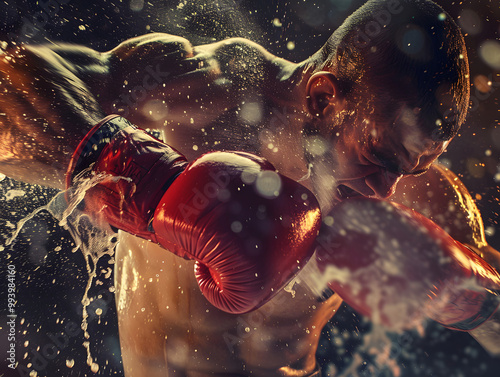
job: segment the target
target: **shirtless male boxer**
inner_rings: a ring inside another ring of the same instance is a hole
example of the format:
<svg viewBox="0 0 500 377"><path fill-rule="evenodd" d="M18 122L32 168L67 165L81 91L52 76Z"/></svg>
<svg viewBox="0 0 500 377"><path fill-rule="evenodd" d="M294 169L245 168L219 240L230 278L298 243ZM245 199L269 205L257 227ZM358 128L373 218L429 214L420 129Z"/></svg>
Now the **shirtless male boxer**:
<svg viewBox="0 0 500 377"><path fill-rule="evenodd" d="M298 271L284 250L272 250L275 245L292 250L301 267L310 255L309 240L317 228L317 207L311 194L291 180L300 181L318 197L325 227L350 220L345 204L368 209L360 226L365 227L380 214L388 223L383 236L418 245L423 237L452 264L450 280L482 275L484 289L474 296L475 287L465 288L467 293L425 313L448 327L468 331L488 349L498 354L498 316L485 288L493 292L498 286L497 274L484 260L499 271L500 255L485 243L482 221L470 195L453 173L435 163L465 119L469 98L468 64L464 41L456 24L434 2L411 0L371 0L349 18L317 53L298 65L272 55L257 44L238 38L195 47L181 37L157 33L129 39L105 54L78 45L10 46L0 59L1 87L0 171L19 180L65 189L82 170L105 174L84 200L87 213L122 230L116 252L116 293L121 347L126 376L319 376L315 356L321 330L343 301L336 293L325 299L308 284L295 283L294 294L280 288ZM335 263L338 270L361 263L365 260L349 258L351 252L371 254L367 247L350 240L344 249L324 243L302 273ZM419 211L446 230L459 244L436 231L429 220L394 209L388 215L385 199L393 194L393 200ZM237 235L248 226L255 230L252 245L263 245L262 266L253 264L255 257ZM415 266L402 264L405 278L434 283L436 297L440 297L439 267L415 276L407 272ZM122 118L104 118L109 114L121 114L141 128L163 128L168 146L133 128ZM345 288L343 298L369 316L373 309ZM262 176L268 177L268 198L251 189ZM251 224L227 221L248 208ZM255 219L264 214L273 233L271 238ZM212 182L220 182L215 194L200 194ZM406 293L401 285L401 296L381 298L388 302L403 301ZM222 272L236 276L229 287L224 285ZM245 201L231 202L241 188L245 193ZM387 257L395 255L393 242L387 242ZM422 252L422 266L427 266L432 257ZM212 150L237 152L200 156ZM485 259L475 259L461 243ZM185 159L168 144L194 163L187 168ZM374 279L375 289L388 283ZM265 289L252 286L253 276ZM285 201L274 208L274 196ZM430 230L419 234L419 222ZM282 213L280 221L266 213ZM461 297L476 297L466 305ZM150 166L142 173L134 166ZM277 174L263 157L276 166ZM106 174L123 177L109 180ZM331 283L334 291L343 285ZM186 211L179 217L181 203Z"/></svg>

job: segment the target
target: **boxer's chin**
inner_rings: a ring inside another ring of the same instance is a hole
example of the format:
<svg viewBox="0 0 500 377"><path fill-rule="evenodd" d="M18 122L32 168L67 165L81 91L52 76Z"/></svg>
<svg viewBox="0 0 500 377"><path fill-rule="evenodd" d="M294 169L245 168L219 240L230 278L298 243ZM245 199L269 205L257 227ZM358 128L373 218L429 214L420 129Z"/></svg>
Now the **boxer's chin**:
<svg viewBox="0 0 500 377"><path fill-rule="evenodd" d="M362 197L363 195L357 191L345 185L341 184L337 186L336 191L336 198L340 201L355 197Z"/></svg>

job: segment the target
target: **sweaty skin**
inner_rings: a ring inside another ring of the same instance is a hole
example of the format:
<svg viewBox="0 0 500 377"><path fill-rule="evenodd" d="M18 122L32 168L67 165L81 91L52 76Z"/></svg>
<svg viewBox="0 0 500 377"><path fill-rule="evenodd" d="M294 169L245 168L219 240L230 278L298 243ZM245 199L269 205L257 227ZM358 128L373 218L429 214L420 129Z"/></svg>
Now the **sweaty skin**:
<svg viewBox="0 0 500 377"><path fill-rule="evenodd" d="M4 90L0 95L0 170L13 178L63 189L65 170L73 149L90 128L106 114L121 113L140 127L162 129L169 144L191 159L209 150L242 150L255 153L268 159L285 175L297 180L307 175L308 167L304 157L302 128L309 117L304 92L310 74L307 63L293 64L270 54L254 43L239 38L202 46L193 46L184 38L163 34L150 34L126 41L108 53L101 53L78 46L21 47L4 53L0 61L0 85ZM200 293L193 272L193 263L177 257L152 244L120 231L120 242L116 251L116 292L120 338L125 372L127 376L281 376L307 376L316 369L315 353L321 329L335 313L341 303L340 297L320 298L305 285L295 284L255 312L237 316L223 313L210 306ZM480 216L469 194L452 173L432 163L444 149L445 143L424 148L424 141L413 143L409 161L405 161L407 176L389 173L353 138L346 139L332 147L343 157L342 164L350 169L326 173L361 194L385 197L395 191L394 200L421 211L440 225L454 238L473 247L496 268L500 267L498 253L486 245ZM328 205L338 200L335 191L321 190L309 179L301 181ZM390 141L390 147L405 148L405 135ZM416 177L411 174L430 169L426 174Z"/></svg>

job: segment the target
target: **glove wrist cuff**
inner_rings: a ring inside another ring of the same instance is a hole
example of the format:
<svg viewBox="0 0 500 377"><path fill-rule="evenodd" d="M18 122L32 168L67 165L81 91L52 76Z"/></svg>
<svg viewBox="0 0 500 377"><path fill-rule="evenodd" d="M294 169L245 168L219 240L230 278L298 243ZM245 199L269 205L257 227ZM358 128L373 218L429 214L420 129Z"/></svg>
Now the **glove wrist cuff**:
<svg viewBox="0 0 500 377"><path fill-rule="evenodd" d="M109 143L112 138L120 131L128 127L132 127L135 129L136 127L126 120L118 115L114 114L104 118L91 129L79 143L71 158L66 174L66 188L69 188L73 184L73 179L98 159L102 151Z"/></svg>
<svg viewBox="0 0 500 377"><path fill-rule="evenodd" d="M496 292L487 292L485 300L484 300L478 313L468 319L444 326L450 329L462 331L470 331L475 329L480 326L485 322L492 317L497 310L500 304L500 298Z"/></svg>
<svg viewBox="0 0 500 377"><path fill-rule="evenodd" d="M82 191L79 187L91 187L84 190L84 211L99 223L105 223L143 238L156 241L155 236L149 225L157 205L163 195L170 185L185 168L187 164L186 158L174 149L133 125L123 117L112 115L103 119L85 136L73 154L66 176L67 187L75 186L76 192ZM71 190L67 190L67 197L72 195ZM88 180L94 180L89 185Z"/></svg>

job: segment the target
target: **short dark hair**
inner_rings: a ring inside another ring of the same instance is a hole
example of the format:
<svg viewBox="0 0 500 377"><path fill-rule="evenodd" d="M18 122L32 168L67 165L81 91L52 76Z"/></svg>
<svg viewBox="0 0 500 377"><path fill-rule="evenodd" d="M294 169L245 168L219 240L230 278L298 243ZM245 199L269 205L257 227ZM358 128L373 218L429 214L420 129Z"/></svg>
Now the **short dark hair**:
<svg viewBox="0 0 500 377"><path fill-rule="evenodd" d="M350 16L332 35L324 46L313 58L316 70L328 70L334 73L345 87L383 87L402 95L411 93L419 101L415 105L422 109L421 116L428 117L434 116L437 122L425 122L425 131L435 139L446 140L454 136L465 119L469 102L469 69L464 39L458 26L453 20L440 6L429 0L370 0ZM445 92L452 94L446 97Z"/></svg>

